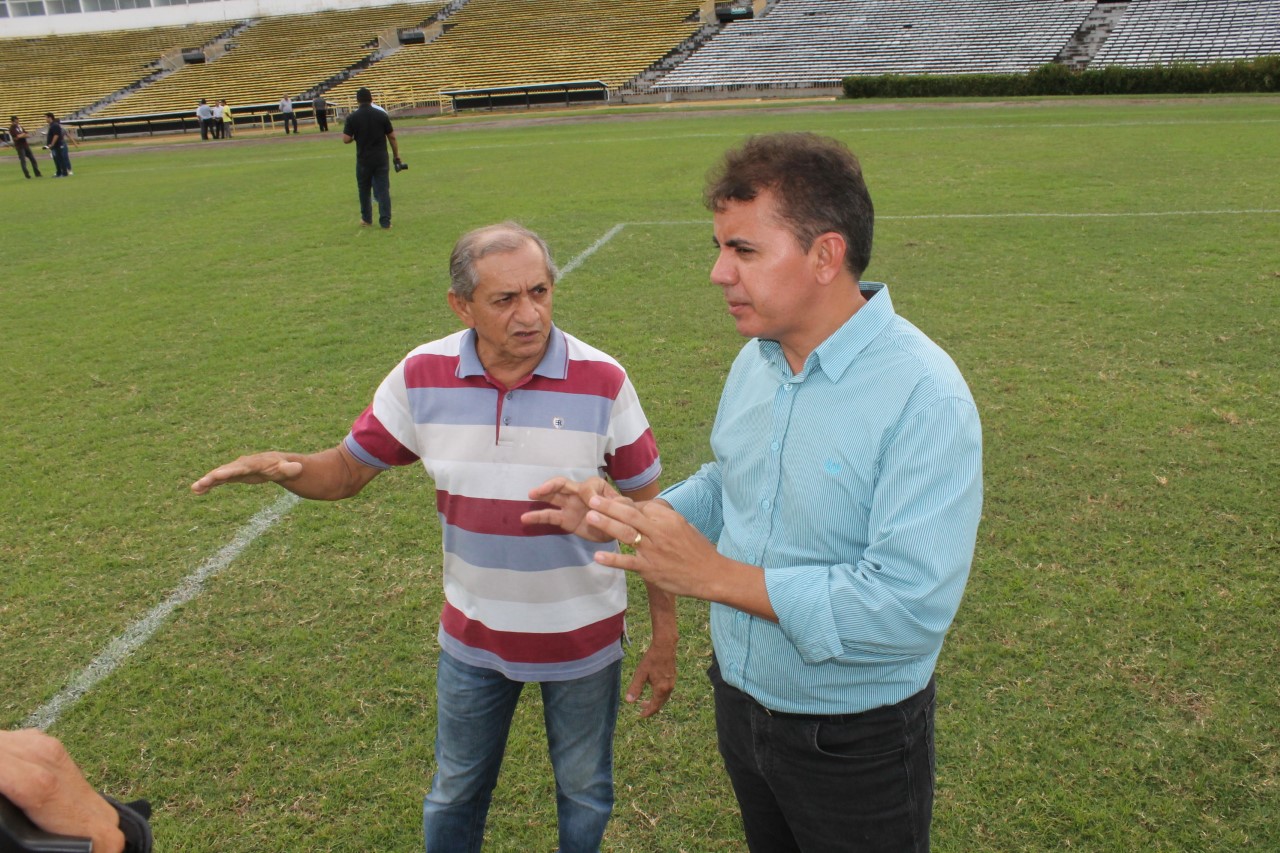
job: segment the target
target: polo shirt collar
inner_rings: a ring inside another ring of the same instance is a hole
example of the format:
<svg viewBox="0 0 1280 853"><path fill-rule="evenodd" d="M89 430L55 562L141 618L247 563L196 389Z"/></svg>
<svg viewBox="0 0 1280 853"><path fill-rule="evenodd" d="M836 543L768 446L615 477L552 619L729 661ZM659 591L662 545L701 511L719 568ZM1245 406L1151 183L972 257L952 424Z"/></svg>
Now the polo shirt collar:
<svg viewBox="0 0 1280 853"><path fill-rule="evenodd" d="M548 345L543 357L532 373L550 379L562 380L567 377L568 359L568 348L563 332L553 325L548 340ZM474 329L467 329L461 342L457 372L458 378L485 375L485 370L478 356L476 345L477 336Z"/></svg>
<svg viewBox="0 0 1280 853"><path fill-rule="evenodd" d="M838 381L854 360L885 328L896 315L886 285L878 282L860 282L860 289L867 302L850 318L809 355L801 372L806 376L816 369L821 371L832 381ZM777 341L762 339L758 341L760 355L786 376L792 375L780 345Z"/></svg>

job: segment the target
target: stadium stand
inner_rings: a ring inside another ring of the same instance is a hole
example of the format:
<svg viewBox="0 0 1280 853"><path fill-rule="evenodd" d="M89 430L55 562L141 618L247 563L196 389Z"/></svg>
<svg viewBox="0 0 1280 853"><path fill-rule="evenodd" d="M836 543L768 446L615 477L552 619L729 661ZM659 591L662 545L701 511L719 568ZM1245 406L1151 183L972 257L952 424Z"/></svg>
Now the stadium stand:
<svg viewBox="0 0 1280 853"><path fill-rule="evenodd" d="M1091 62L1090 67L1120 66L1141 67L1179 63L1203 64L1218 61L1253 58L1266 55L1280 55L1280 0L1131 0Z"/></svg>
<svg viewBox="0 0 1280 853"><path fill-rule="evenodd" d="M0 109L34 125L46 110L84 123L81 133L185 130L198 99L228 99L241 121L268 114L283 93L303 102L319 92L340 107L352 107L356 87L368 86L387 109L453 103L442 92L462 92L472 104L521 101L528 93L622 93L629 99L711 96L806 89L836 90L846 75L1024 72L1054 61L1074 68L1208 62L1280 54L1280 0L782 0L720 3L698 0L432 0L158 28L75 35L0 38Z"/></svg>
<svg viewBox="0 0 1280 853"><path fill-rule="evenodd" d="M126 88L162 71L166 55L172 57L184 47L198 47L216 39L229 25L224 23L100 33L0 40L0 108L6 118L17 113L33 126L37 117L52 111L61 118L69 117Z"/></svg>
<svg viewBox="0 0 1280 853"><path fill-rule="evenodd" d="M328 95L336 103L351 106L357 86L368 86L383 105L441 103L443 90L469 90L597 79L614 90L666 55L699 28L697 0L616 0L605 5L594 0L471 0L445 20L442 33L426 44L409 46L372 65L357 77L333 88Z"/></svg>
<svg viewBox="0 0 1280 853"><path fill-rule="evenodd" d="M274 102L287 93L293 99L312 92L382 50L399 48L396 37L398 29L419 27L440 10L442 2L403 4L258 19L235 34L225 46L225 52L210 61L185 65L168 77L129 94L94 115L100 118L193 109L200 98L227 100L233 107Z"/></svg>
<svg viewBox="0 0 1280 853"><path fill-rule="evenodd" d="M698 90L712 88L770 87L817 88L838 86L845 76L880 74L942 74L1024 72L1053 61L1096 4L1091 0L856 0L834 3L823 0L777 0L762 17L732 23L653 86L658 91Z"/></svg>

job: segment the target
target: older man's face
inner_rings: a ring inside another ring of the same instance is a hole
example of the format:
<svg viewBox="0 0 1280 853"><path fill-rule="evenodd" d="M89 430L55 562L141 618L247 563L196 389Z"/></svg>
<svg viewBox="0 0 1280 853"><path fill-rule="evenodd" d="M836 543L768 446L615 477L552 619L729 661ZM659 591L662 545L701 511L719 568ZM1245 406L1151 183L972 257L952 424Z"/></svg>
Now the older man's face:
<svg viewBox="0 0 1280 853"><path fill-rule="evenodd" d="M450 305L467 326L476 330L478 354L487 371L508 383L533 371L545 353L552 326L552 303L553 289L545 259L536 243L527 240L519 249L487 255L475 263L479 283L469 301L449 293Z"/></svg>

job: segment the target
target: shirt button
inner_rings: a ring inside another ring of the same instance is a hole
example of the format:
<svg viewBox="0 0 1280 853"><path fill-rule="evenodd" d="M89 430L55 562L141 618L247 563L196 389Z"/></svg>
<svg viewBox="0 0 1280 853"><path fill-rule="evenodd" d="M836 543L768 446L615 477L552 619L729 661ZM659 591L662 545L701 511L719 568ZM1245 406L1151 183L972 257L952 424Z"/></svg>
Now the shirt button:
<svg viewBox="0 0 1280 853"><path fill-rule="evenodd" d="M788 383L783 386L786 391L791 392L792 388L793 387L791 383Z"/></svg>
<svg viewBox="0 0 1280 853"><path fill-rule="evenodd" d="M776 441L771 443L770 447L772 451L776 452L780 449L780 444Z"/></svg>
<svg viewBox="0 0 1280 853"><path fill-rule="evenodd" d="M512 400L514 395L514 392L508 392L506 396L507 401L508 400Z"/></svg>
<svg viewBox="0 0 1280 853"><path fill-rule="evenodd" d="M509 425L510 421L510 417L504 417L503 420L503 424L505 425Z"/></svg>
<svg viewBox="0 0 1280 853"><path fill-rule="evenodd" d="M739 611L736 615L737 621L741 623L747 621L748 617L746 613Z"/></svg>
<svg viewBox="0 0 1280 853"><path fill-rule="evenodd" d="M738 675L741 673L741 667L735 663L730 665L729 670L731 674Z"/></svg>
<svg viewBox="0 0 1280 853"><path fill-rule="evenodd" d="M766 510L770 508L771 502L767 499L760 501L761 508Z"/></svg>

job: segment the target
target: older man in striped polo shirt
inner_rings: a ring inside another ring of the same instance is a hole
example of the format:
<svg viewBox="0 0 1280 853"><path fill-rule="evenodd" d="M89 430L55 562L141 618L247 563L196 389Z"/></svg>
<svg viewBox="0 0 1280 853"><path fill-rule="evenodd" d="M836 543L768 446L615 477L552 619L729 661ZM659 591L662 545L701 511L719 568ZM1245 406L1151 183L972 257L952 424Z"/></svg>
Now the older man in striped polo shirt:
<svg viewBox="0 0 1280 853"><path fill-rule="evenodd" d="M272 452L248 456L210 472L192 485L197 494L229 482L275 482L308 499L340 499L356 494L384 469L420 461L434 481L443 539L445 601L440 621L435 776L423 807L427 851L478 851L518 697L526 681L540 683L557 794L560 851L570 853L598 850L613 805L612 742L619 699L626 592L626 574L599 565L592 545L553 526L525 526L520 517L538 506L527 497L531 489L556 474L580 480L604 472L621 494L642 501L657 495L660 461L652 432L626 373L613 358L553 326L551 312L556 271L543 239L513 222L471 231L460 239L451 256L448 302L467 329L412 350L386 377L342 444L312 455ZM646 717L660 710L674 687L676 631L674 596L651 587L648 596L654 636L627 690L628 702L650 692L640 711Z"/></svg>

